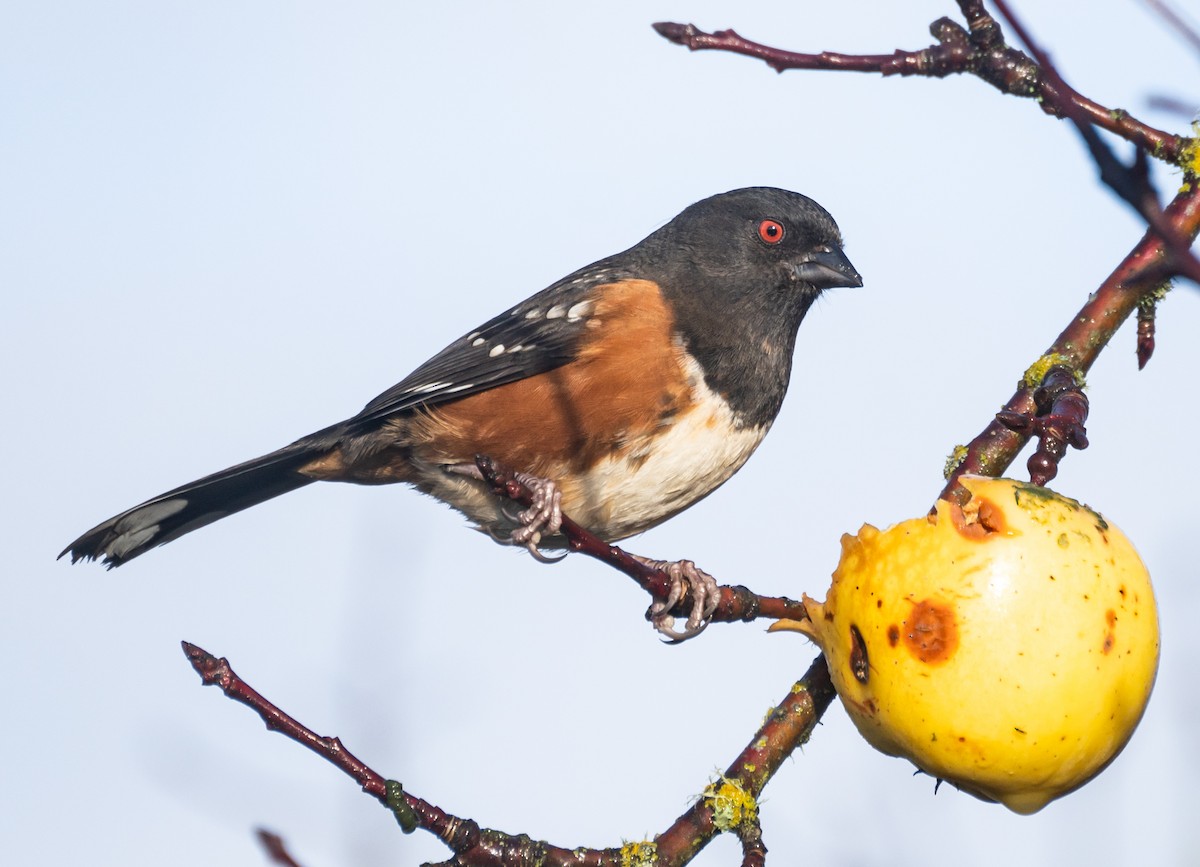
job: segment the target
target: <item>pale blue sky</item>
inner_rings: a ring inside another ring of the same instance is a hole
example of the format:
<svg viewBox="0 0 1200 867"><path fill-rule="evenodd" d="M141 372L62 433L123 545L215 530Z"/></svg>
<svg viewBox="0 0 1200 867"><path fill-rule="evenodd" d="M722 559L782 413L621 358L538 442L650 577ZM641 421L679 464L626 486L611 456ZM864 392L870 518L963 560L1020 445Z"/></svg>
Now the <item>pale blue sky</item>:
<svg viewBox="0 0 1200 867"><path fill-rule="evenodd" d="M112 573L53 560L80 531L134 502L348 416L454 337L575 268L632 244L694 200L749 183L790 187L815 197L837 217L866 286L829 294L802 325L791 396L764 447L724 490L628 547L643 554L693 558L722 580L773 593L824 595L842 533L924 512L939 488L944 455L982 428L1022 373L1141 234L1136 219L1099 186L1071 129L970 79L934 81L771 71L749 59L680 50L653 34L652 20L686 20L794 48L878 52L927 44L930 21L956 12L953 2L610 2L582 8L556 3L47 2L0 5L0 282L9 301L3 318L6 592L0 622L6 672L0 836L9 864L263 864L249 829L274 828L307 866L411 864L446 857L429 835L408 836L341 775L198 682L176 645L183 638L230 657L238 671L294 715L449 811L567 845L610 845L662 830L737 752L814 654L798 636L766 636L761 625L720 626L678 649L661 646L641 616L647 601L623 578L577 556L551 569L467 531L456 513L405 490L318 485L208 528ZM762 817L773 864L1184 864L1200 847L1193 806L1199 769L1194 504L1198 295L1186 287L1163 304L1157 357L1137 374L1130 325L1091 373L1091 449L1069 457L1055 487L1100 509L1137 543L1156 580L1164 635L1159 685L1132 745L1096 782L1029 818L933 785L867 747L838 708L767 790ZM1196 99L1196 58L1137 2L1021 4L1070 81L1098 100L1182 131L1185 122L1144 108L1156 90ZM736 864L736 842L719 840L696 863Z"/></svg>

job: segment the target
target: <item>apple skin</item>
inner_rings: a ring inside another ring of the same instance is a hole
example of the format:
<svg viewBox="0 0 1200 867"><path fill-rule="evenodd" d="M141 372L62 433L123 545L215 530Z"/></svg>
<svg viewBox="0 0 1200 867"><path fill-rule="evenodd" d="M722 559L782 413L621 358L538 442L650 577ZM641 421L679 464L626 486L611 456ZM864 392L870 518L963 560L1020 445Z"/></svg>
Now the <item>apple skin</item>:
<svg viewBox="0 0 1200 867"><path fill-rule="evenodd" d="M939 500L935 515L911 519L882 532L869 525L842 539L842 556L824 604L804 597L809 619L781 624L808 634L826 653L834 686L861 735L882 752L907 758L923 771L982 799L996 801L1019 813L1033 813L1096 776L1122 750L1143 714L1156 676L1159 651L1158 619L1149 573L1126 536L1090 508L1047 489L1008 479L963 477L972 496L965 508Z"/></svg>

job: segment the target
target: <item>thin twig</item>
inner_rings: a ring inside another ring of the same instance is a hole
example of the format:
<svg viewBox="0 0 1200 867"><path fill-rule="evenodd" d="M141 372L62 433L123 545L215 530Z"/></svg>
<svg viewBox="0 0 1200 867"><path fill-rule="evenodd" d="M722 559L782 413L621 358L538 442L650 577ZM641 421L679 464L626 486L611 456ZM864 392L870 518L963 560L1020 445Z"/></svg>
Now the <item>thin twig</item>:
<svg viewBox="0 0 1200 867"><path fill-rule="evenodd" d="M1036 99L1044 112L1069 119L1081 134L1100 171L1101 180L1136 210L1167 243L1164 268L1168 275L1179 274L1200 284L1200 260L1190 253L1189 245L1165 220L1149 176L1147 160L1153 156L1192 171L1185 158L1197 146L1193 140L1153 128L1124 111L1109 109L1075 91L1065 81L1004 0L994 2L1034 57L1007 44L997 21L988 14L981 0L957 0L970 30L945 17L930 26L938 44L915 51L897 50L891 54L857 55L832 52L808 54L786 51L747 40L731 29L707 34L690 24L660 22L653 25L658 34L691 50L721 50L759 58L778 72L794 69L870 72L885 75L915 75L934 77L970 73L1009 95ZM1136 148L1133 165L1124 165L1095 131L1099 127L1132 142Z"/></svg>
<svg viewBox="0 0 1200 867"><path fill-rule="evenodd" d="M649 567L619 547L606 542L564 514L561 530L571 550L599 560L628 576L656 601L667 600L672 580L663 570ZM757 619L807 619L807 614L802 602L784 597L761 596L742 586L721 585L719 601L710 622L747 622ZM507 497L526 506L532 503L532 494L516 477L514 472L486 456L478 456L476 462L482 474L498 496ZM675 616L687 616L691 607L691 592L689 587L669 613Z"/></svg>
<svg viewBox="0 0 1200 867"><path fill-rule="evenodd" d="M1138 307L1143 299L1161 287L1161 263L1166 254L1161 238L1148 231L1140 242L1092 295L1043 355L1082 374L1087 372L1116 331ZM939 498L961 500L964 494L957 481L962 474L971 473L998 476L1009 466L1029 437L1009 430L998 420L993 420L965 449L964 457L953 470ZM1200 183L1180 192L1163 213L1178 232L1193 241L1200 232ZM1037 384L1023 383L1004 406L1003 411L1026 415L1036 414L1034 394Z"/></svg>
<svg viewBox="0 0 1200 867"><path fill-rule="evenodd" d="M655 863L664 867L681 867L724 830L743 835L748 854L756 852L761 845L761 834L756 838L752 825L723 825L714 812L713 800L701 797L654 841L604 849L558 847L526 836L480 828L474 820L457 818L404 791L399 783L387 779L353 756L337 738L321 737L254 690L233 671L228 661L187 642L181 642L185 653L205 685L218 685L226 696L256 711L271 731L278 731L334 764L395 814L406 833L419 828L434 834L455 853L446 864L455 867L524 867L534 863L549 867L629 867L631 847L655 851ZM835 695L824 658L818 655L803 678L792 687L722 778L753 803L789 755L806 741ZM271 839L259 832L270 851L282 851L282 841L271 835L279 845L271 849Z"/></svg>
<svg viewBox="0 0 1200 867"><path fill-rule="evenodd" d="M1005 93L1035 98L1046 113L1071 119L1087 143L1105 181L1144 216L1152 230L1084 306L1047 352L1075 370L1085 373L1116 330L1138 306L1140 301L1159 291L1167 279L1180 274L1200 283L1200 262L1189 250L1196 237L1197 188L1200 184L1189 158L1199 146L1195 140L1154 129L1124 111L1111 110L1070 89L1003 0L996 4L1037 59L1005 43L999 23L985 10L982 0L957 0L969 29L945 17L930 26L938 44L916 51L898 50L889 55L809 54L790 52L745 39L731 29L707 34L693 25L661 22L653 26L660 35L692 50L721 50L758 58L776 70L809 69L939 77L970 72ZM965 472L997 475L1005 470L1028 438L994 421L960 452L941 497L965 497L956 480ZM1171 205L1161 211L1149 182L1146 162L1148 155L1185 168L1186 183ZM1132 166L1123 166L1099 137L1094 126L1134 143L1139 153ZM1032 417L1036 412L1033 395L1036 385L1023 385L1004 407L1004 412ZM1144 323L1138 362L1144 365L1149 353L1148 324Z"/></svg>
<svg viewBox="0 0 1200 867"><path fill-rule="evenodd" d="M1083 390L1083 380L1075 371L1064 365L1051 365L1032 395L1038 411L1034 416L1004 411L997 413L997 420L1010 430L1022 435L1036 437L1039 441L1038 447L1027 462L1031 483L1044 487L1056 477L1059 465L1069 446L1081 450L1088 446L1085 424L1089 411L1089 401Z"/></svg>
<svg viewBox="0 0 1200 867"><path fill-rule="evenodd" d="M1101 180L1133 208L1165 242L1165 250L1170 261L1167 268L1200 284L1200 262L1190 251L1191 239L1185 240L1164 217L1157 194L1150 181L1146 150L1138 147L1133 165L1124 166L1096 131L1093 120L1086 116L1080 107L1083 97L1066 83L1044 50L1038 45L1020 19L1011 11L1006 0L993 0L998 10L1035 59L1046 82L1042 89L1043 100L1052 100L1064 116L1071 121L1083 139L1100 171ZM960 0L960 5L966 7L968 0Z"/></svg>
<svg viewBox="0 0 1200 867"><path fill-rule="evenodd" d="M834 52L808 53L791 52L746 39L730 29L708 33L691 24L660 22L652 26L665 39L693 50L719 50L758 58L780 73L789 70L828 70L908 76L941 77L958 74L973 74L1007 94L1029 98L1040 98L1038 71L1035 63L1023 53L1002 43L990 45L949 18L941 18L931 26L938 44L919 50L896 50L889 54L850 54ZM1078 94L1077 107L1090 122L1131 142L1155 157L1175 165L1180 163L1191 140L1150 126L1124 111L1113 110ZM1052 116L1061 116L1060 108L1039 99L1041 109Z"/></svg>

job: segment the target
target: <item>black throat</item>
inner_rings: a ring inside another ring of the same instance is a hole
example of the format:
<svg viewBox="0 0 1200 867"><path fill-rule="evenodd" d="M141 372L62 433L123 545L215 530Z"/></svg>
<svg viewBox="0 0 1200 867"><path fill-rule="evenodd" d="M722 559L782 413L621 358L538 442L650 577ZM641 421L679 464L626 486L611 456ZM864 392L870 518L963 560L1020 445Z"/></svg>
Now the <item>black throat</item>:
<svg viewBox="0 0 1200 867"><path fill-rule="evenodd" d="M818 293L810 288L783 281L776 287L724 285L722 302L717 304L703 292L690 291L688 286L667 279L660 285L677 312L677 331L686 348L703 370L706 385L726 401L741 423L749 427L768 425L773 421L781 406L789 384L798 327Z"/></svg>

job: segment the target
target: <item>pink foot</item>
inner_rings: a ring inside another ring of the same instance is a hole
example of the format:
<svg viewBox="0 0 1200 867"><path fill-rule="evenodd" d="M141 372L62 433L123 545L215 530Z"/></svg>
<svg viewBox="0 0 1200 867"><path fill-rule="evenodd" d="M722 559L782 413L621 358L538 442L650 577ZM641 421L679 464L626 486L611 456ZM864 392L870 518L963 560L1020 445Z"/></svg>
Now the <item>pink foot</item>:
<svg viewBox="0 0 1200 867"><path fill-rule="evenodd" d="M520 525L506 536L492 527L483 528L500 544L516 544L524 546L536 560L546 563L556 563L567 555L552 557L543 553L538 546L544 536L551 536L559 532L562 524L561 492L555 482L522 472L516 472L512 477L530 491L534 500L529 507L515 514L502 505L505 515ZM482 481L486 481L477 464L453 464L442 466L445 471Z"/></svg>
<svg viewBox="0 0 1200 867"><path fill-rule="evenodd" d="M677 643L699 635L707 626L720 598L718 586L714 578L699 568L691 560L671 561L661 561L633 555L636 560L649 567L665 572L672 581L667 599L654 602L650 609L650 619L656 630L667 637L670 642ZM675 618L668 613L683 596L689 586L692 593L692 607L684 628L680 630L675 630Z"/></svg>
<svg viewBox="0 0 1200 867"><path fill-rule="evenodd" d="M533 501L530 507L518 513L516 517L521 525L510 533L510 537L513 543L525 546L532 556L543 562L557 562L565 556L549 557L541 552L538 546L544 535L551 536L557 533L562 526L561 492L555 482L518 471L513 477L525 486L533 494Z"/></svg>

